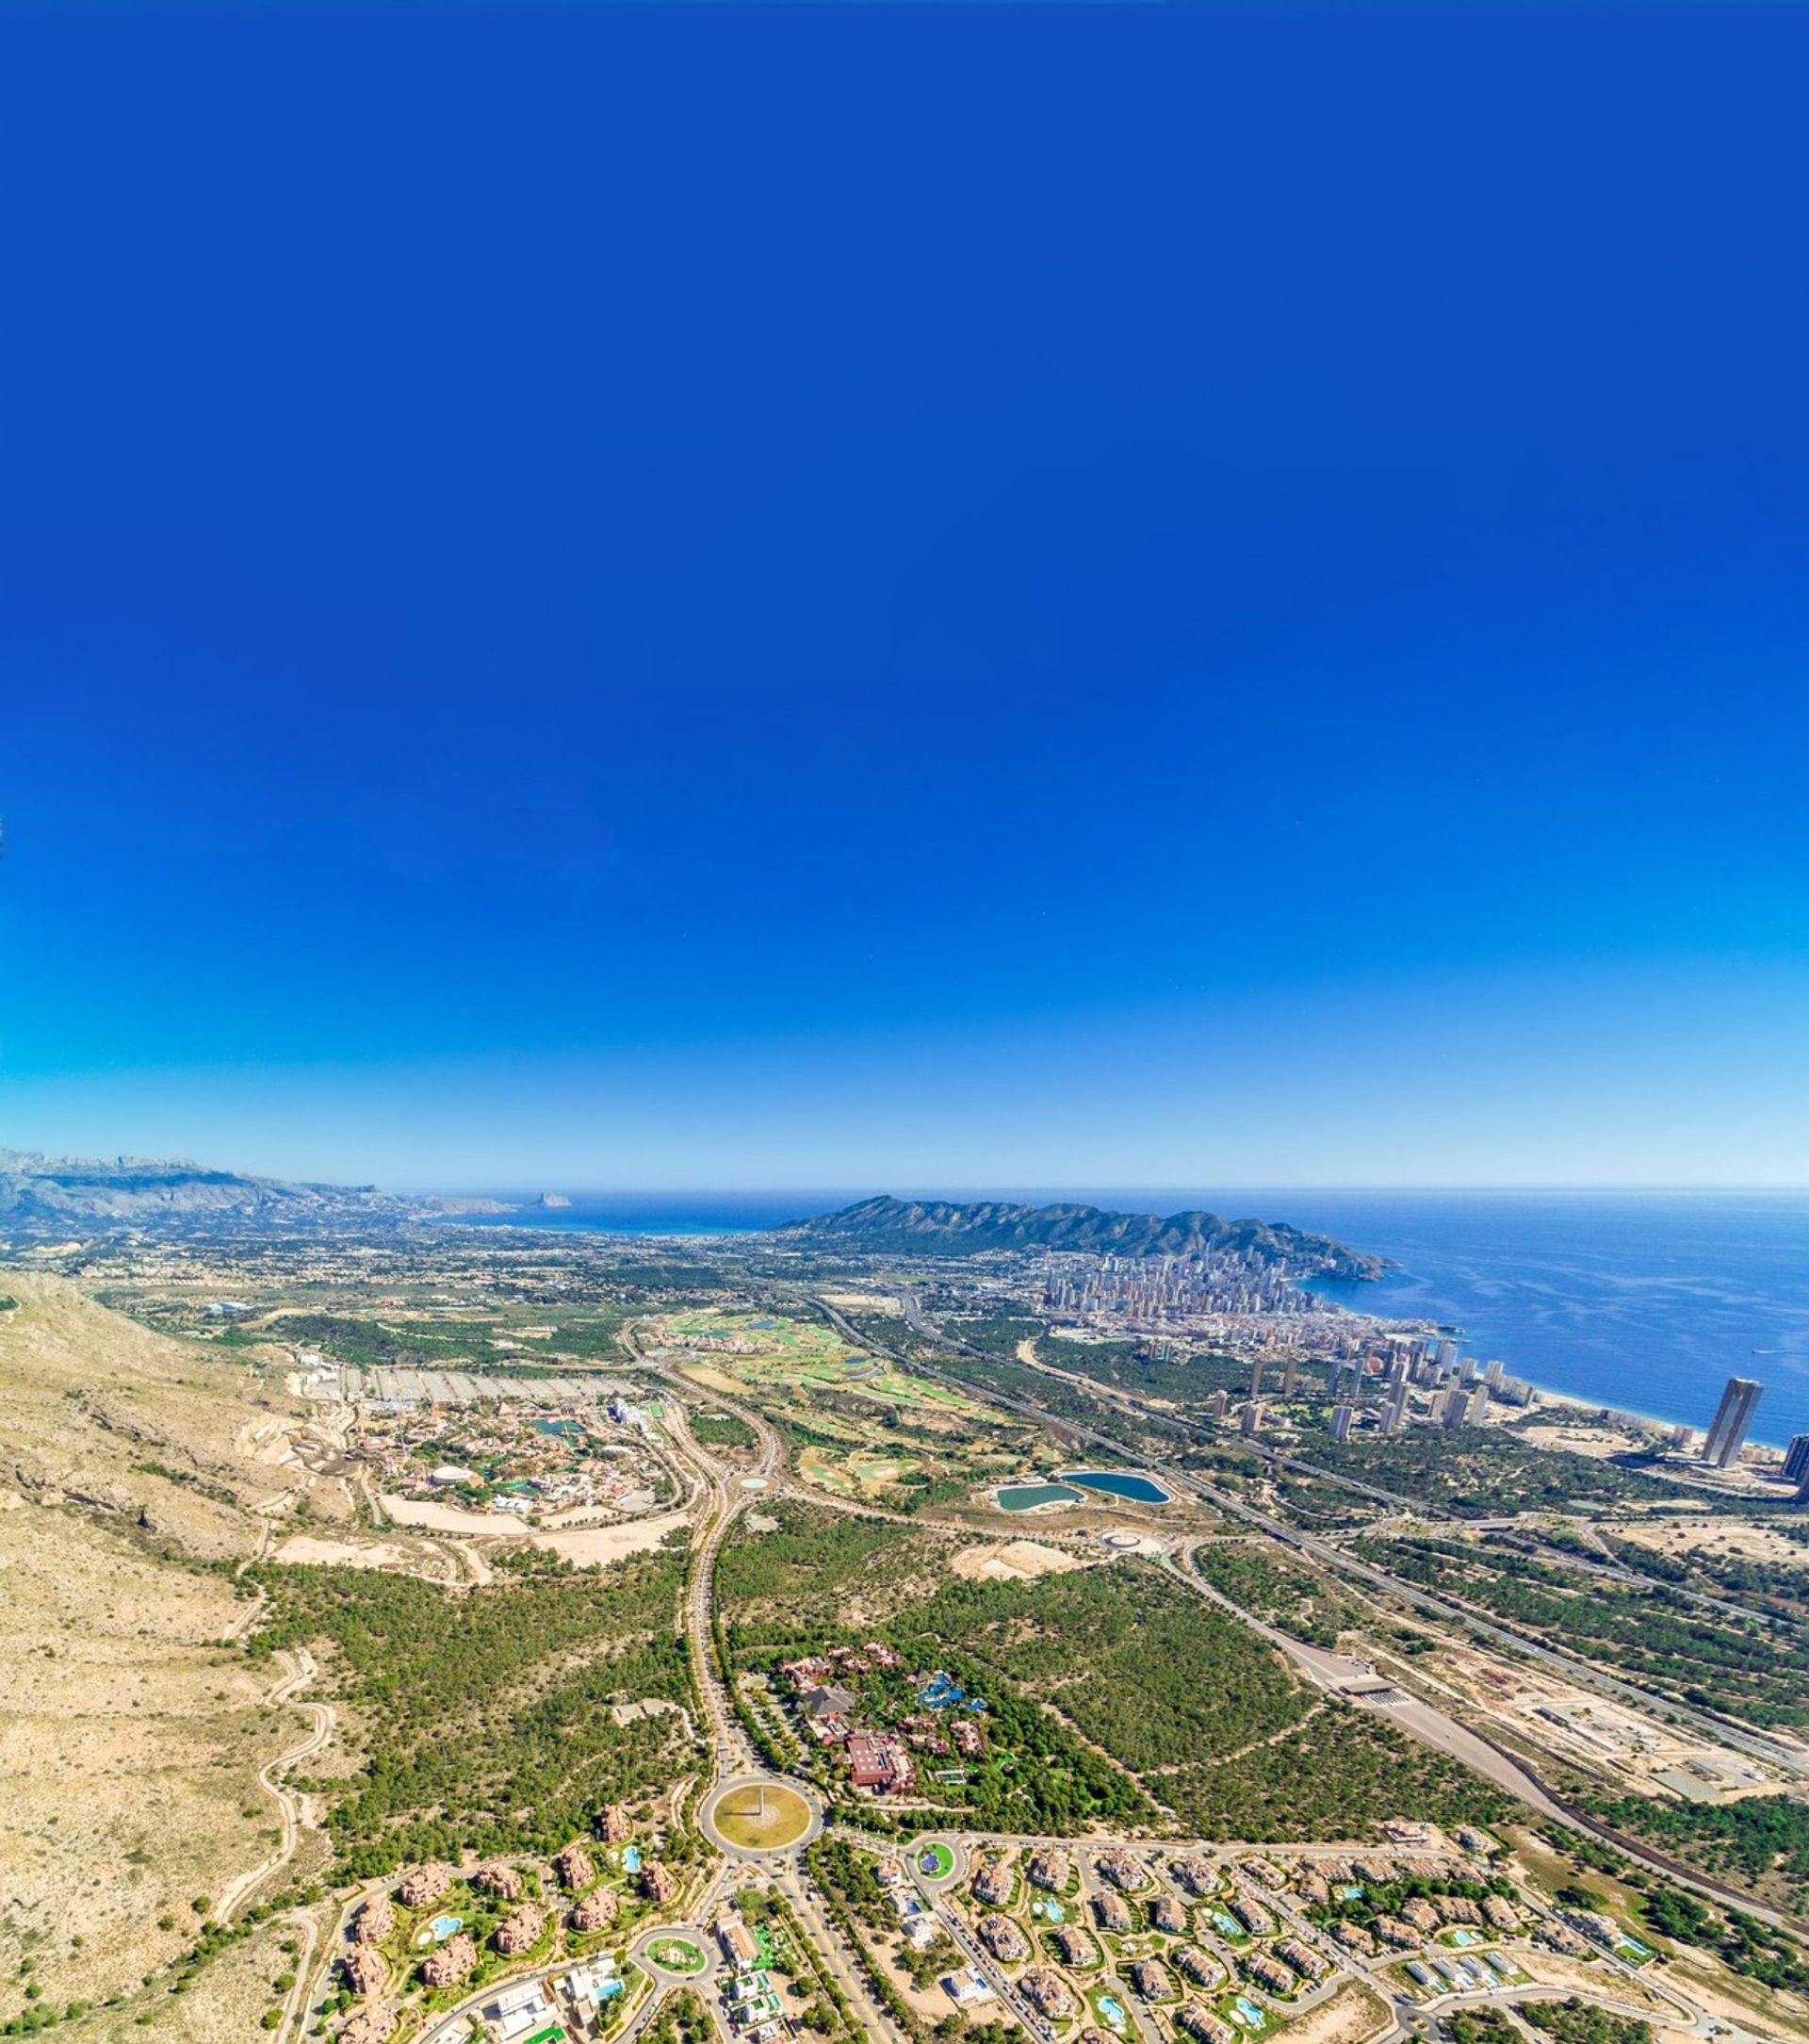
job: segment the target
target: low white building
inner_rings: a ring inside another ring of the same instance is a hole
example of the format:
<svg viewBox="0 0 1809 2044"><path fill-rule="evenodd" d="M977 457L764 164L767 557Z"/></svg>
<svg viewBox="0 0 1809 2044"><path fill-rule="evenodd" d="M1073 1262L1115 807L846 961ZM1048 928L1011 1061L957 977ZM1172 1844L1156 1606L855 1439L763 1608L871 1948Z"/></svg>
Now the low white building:
<svg viewBox="0 0 1809 2044"><path fill-rule="evenodd" d="M532 1980L500 1993L483 2011L486 2020L501 2044L510 2044L558 2019L558 2012L542 1983Z"/></svg>

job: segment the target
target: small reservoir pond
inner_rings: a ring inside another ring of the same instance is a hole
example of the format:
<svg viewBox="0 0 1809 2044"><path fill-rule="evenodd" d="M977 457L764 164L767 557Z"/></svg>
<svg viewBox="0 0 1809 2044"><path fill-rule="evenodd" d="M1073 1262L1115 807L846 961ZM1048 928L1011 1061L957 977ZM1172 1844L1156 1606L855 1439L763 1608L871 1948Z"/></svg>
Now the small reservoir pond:
<svg viewBox="0 0 1809 2044"><path fill-rule="evenodd" d="M1036 1483L1002 1487L996 1495L1000 1509L1009 1512L1024 1511L1043 1505L1083 1502L1083 1494L1065 1483Z"/></svg>
<svg viewBox="0 0 1809 2044"><path fill-rule="evenodd" d="M1125 1471L1081 1471L1063 1473L1063 1482L1081 1485L1132 1501L1157 1504L1170 1501L1169 1494L1146 1476Z"/></svg>

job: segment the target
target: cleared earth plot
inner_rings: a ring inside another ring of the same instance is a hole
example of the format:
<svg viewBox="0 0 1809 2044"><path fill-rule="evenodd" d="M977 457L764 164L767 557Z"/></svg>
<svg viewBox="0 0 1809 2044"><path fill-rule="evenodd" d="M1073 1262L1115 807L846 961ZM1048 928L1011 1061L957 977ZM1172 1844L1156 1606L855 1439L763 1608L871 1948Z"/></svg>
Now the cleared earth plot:
<svg viewBox="0 0 1809 2044"><path fill-rule="evenodd" d="M1045 1575L1062 1573L1088 1565L1080 1556L1027 1540L1017 1540L987 1546L961 1549L951 1564L954 1574L974 1580L1031 1580Z"/></svg>

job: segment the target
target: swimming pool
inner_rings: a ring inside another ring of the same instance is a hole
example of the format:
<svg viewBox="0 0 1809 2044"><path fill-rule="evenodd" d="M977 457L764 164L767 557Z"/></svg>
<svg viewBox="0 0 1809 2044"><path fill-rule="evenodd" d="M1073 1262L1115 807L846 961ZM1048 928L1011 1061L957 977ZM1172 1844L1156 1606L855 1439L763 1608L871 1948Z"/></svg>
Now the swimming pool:
<svg viewBox="0 0 1809 2044"><path fill-rule="evenodd" d="M1019 1484L1002 1488L996 1494L999 1509L1009 1512L1026 1511L1037 1506L1085 1501L1081 1492L1064 1483Z"/></svg>
<svg viewBox="0 0 1809 2044"><path fill-rule="evenodd" d="M638 1847L630 1843L622 1848L621 1863L624 1871L630 1874L637 1874L641 1870L642 1861Z"/></svg>
<svg viewBox="0 0 1809 2044"><path fill-rule="evenodd" d="M1239 1994L1233 2003L1233 2016L1245 2028L1254 2031L1263 2028L1267 2019L1264 2012L1246 1996Z"/></svg>
<svg viewBox="0 0 1809 2044"><path fill-rule="evenodd" d="M453 1915L442 1915L433 1919L431 1928L434 1940L442 1942L452 1936L463 1927L463 1919Z"/></svg>
<svg viewBox="0 0 1809 2044"><path fill-rule="evenodd" d="M1160 1504L1170 1501L1170 1495L1147 1477L1133 1472L1085 1470L1061 1473L1063 1481L1081 1485L1132 1501Z"/></svg>
<svg viewBox="0 0 1809 2044"><path fill-rule="evenodd" d="M1125 2008L1114 1996L1101 1994L1099 1998L1097 2004L1099 2014L1108 2026L1116 2032L1122 2032L1127 2028L1128 2017Z"/></svg>

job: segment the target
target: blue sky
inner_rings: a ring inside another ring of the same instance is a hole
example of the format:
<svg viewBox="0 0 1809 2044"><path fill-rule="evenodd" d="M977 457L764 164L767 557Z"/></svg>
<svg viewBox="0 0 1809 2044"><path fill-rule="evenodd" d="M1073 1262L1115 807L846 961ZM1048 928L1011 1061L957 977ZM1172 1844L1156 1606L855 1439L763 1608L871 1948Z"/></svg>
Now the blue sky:
<svg viewBox="0 0 1809 2044"><path fill-rule="evenodd" d="M56 1149L174 1151L254 1169L416 1185L1801 1183L1809 1178L1809 856L1804 828L1809 710L1809 267L1801 262L1809 15L1800 8L12 8L0 24L0 185L9 195L0 382L0 1141Z"/></svg>

